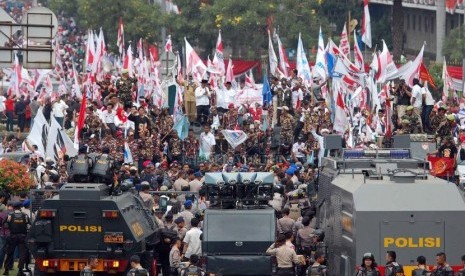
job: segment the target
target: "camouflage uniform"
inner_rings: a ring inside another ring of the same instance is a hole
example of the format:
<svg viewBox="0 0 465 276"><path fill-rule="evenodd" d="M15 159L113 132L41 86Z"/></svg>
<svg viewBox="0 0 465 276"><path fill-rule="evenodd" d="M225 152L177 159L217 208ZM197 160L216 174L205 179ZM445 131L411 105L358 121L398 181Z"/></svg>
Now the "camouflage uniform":
<svg viewBox="0 0 465 276"><path fill-rule="evenodd" d="M238 123L238 114L237 110L233 109L235 110L230 110L226 112L223 116L223 128L229 130L234 129Z"/></svg>
<svg viewBox="0 0 465 276"><path fill-rule="evenodd" d="M443 121L439 126L436 133L437 133L437 137L440 137L441 139L441 141L445 138L452 135L452 128L451 123L450 123L446 120L447 121Z"/></svg>
<svg viewBox="0 0 465 276"><path fill-rule="evenodd" d="M162 136L163 137L169 133L170 133L173 128L174 122L173 118L169 115L166 115L160 118L160 133Z"/></svg>
<svg viewBox="0 0 465 276"><path fill-rule="evenodd" d="M318 120L317 118L318 126L319 130L324 129L330 129L331 131L331 125L332 127L331 120L331 113L327 112L323 112L325 113L321 115L317 115Z"/></svg>
<svg viewBox="0 0 465 276"><path fill-rule="evenodd" d="M282 114L280 118L281 126L281 134L280 132L281 140L283 143L285 141L292 144L293 142L293 133L295 125L294 119L292 115L288 113L286 114Z"/></svg>
<svg viewBox="0 0 465 276"><path fill-rule="evenodd" d="M101 129L102 123L100 119L96 114L92 113L88 114L87 113L85 120L85 124L87 127L87 132L90 134L94 134L98 133Z"/></svg>
<svg viewBox="0 0 465 276"><path fill-rule="evenodd" d="M403 120L407 120L410 122L409 125L409 133L412 134L416 134L420 132L421 127L419 119L417 115L413 113L411 114L413 115L408 115L407 113L403 115L401 119Z"/></svg>
<svg viewBox="0 0 465 276"><path fill-rule="evenodd" d="M87 144L88 146L89 153L99 153L101 148L101 146L98 139L97 140L97 136L96 138L90 139Z"/></svg>
<svg viewBox="0 0 465 276"><path fill-rule="evenodd" d="M446 116L437 114L431 120L431 129L433 132L434 133L436 132L441 124L442 123L446 121L448 121L447 120Z"/></svg>
<svg viewBox="0 0 465 276"><path fill-rule="evenodd" d="M116 83L116 87L119 93L121 102L124 104L132 104L133 100L132 94L133 88L137 83L137 79L128 77L128 78L121 77Z"/></svg>
<svg viewBox="0 0 465 276"><path fill-rule="evenodd" d="M153 150L152 139L149 137L146 137L139 139L139 144L140 152L139 150L140 156L140 158L145 161L148 160L152 160L153 158Z"/></svg>
<svg viewBox="0 0 465 276"><path fill-rule="evenodd" d="M178 137L174 137L169 140L170 150L172 157L173 160L176 160L180 162L180 157L182 153L182 140Z"/></svg>
<svg viewBox="0 0 465 276"><path fill-rule="evenodd" d="M197 156L199 149L199 143L196 137L187 137L184 141L184 145L185 157L188 159L195 160Z"/></svg>
<svg viewBox="0 0 465 276"><path fill-rule="evenodd" d="M139 139L128 140L128 145L132 155L133 160L133 164L137 164L139 160L140 155L139 148Z"/></svg>

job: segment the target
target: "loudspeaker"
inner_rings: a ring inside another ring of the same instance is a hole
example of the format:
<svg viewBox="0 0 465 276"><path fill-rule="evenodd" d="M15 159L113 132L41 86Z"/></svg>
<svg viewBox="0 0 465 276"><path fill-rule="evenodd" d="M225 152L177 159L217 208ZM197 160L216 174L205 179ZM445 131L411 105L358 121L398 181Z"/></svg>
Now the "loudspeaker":
<svg viewBox="0 0 465 276"><path fill-rule="evenodd" d="M423 160L425 160L427 156L427 153L431 152L436 150L436 143L428 142L412 142L410 143L411 153L411 157Z"/></svg>
<svg viewBox="0 0 465 276"><path fill-rule="evenodd" d="M326 135L328 136L324 136L324 146L325 150L338 150L342 149L342 137L339 135Z"/></svg>
<svg viewBox="0 0 465 276"><path fill-rule="evenodd" d="M403 148L407 149L410 148L410 135L396 135L394 136L393 137L393 148Z"/></svg>

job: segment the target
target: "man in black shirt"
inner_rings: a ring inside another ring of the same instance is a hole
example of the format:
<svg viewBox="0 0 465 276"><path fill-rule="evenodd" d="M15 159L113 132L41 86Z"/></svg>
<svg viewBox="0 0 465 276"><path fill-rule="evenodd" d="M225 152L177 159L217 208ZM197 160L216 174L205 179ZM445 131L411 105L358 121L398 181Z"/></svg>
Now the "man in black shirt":
<svg viewBox="0 0 465 276"><path fill-rule="evenodd" d="M145 108L141 106L141 107L138 108L138 112L132 114L128 116L128 119L134 122L135 126L135 130L134 137L135 139L139 139L141 133L148 134L146 133L150 128L150 121L145 114Z"/></svg>
<svg viewBox="0 0 465 276"><path fill-rule="evenodd" d="M412 94L411 93L411 89L405 84L405 80L400 80L400 81L397 88L394 93L397 97L397 114L398 118L402 118L406 111L406 109L410 104L411 106L411 98Z"/></svg>
<svg viewBox="0 0 465 276"><path fill-rule="evenodd" d="M457 148L454 143L453 137L449 137L451 136L448 137L444 139L444 143L438 148L438 150L432 152L429 154L434 155L436 154L440 157L452 158L455 159L458 151Z"/></svg>

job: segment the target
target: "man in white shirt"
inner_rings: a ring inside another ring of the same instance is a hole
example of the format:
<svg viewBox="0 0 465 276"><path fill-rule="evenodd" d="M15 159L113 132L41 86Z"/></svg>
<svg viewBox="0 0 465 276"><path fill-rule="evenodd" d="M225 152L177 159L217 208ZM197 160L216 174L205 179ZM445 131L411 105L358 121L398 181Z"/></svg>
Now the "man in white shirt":
<svg viewBox="0 0 465 276"><path fill-rule="evenodd" d="M208 118L210 107L210 102L211 92L209 88L207 87L208 81L206 80L202 80L201 85L201 86L196 88L195 91L196 104L197 112L197 123L198 121L202 125L206 123Z"/></svg>
<svg viewBox="0 0 465 276"><path fill-rule="evenodd" d="M204 132L200 134L200 148L206 159L210 159L210 155L213 151L213 147L216 145L216 141L214 136L210 131L210 126L206 125L204 127Z"/></svg>
<svg viewBox="0 0 465 276"><path fill-rule="evenodd" d="M64 118L66 110L68 107L64 101L63 100L63 95L62 98L53 103L53 105L52 109L53 115L61 127L62 125L63 127Z"/></svg>
<svg viewBox="0 0 465 276"><path fill-rule="evenodd" d="M115 119L116 113L117 112L113 111L113 105L112 103L108 103L106 106L106 108L101 114L101 119L106 130L107 131L108 131L113 135L115 134L116 130Z"/></svg>
<svg viewBox="0 0 465 276"><path fill-rule="evenodd" d="M306 149L305 144L302 137L299 137L297 142L293 144L292 151L292 153L294 157L296 162L299 161L303 163L307 162L306 161L306 156L307 152Z"/></svg>
<svg viewBox="0 0 465 276"><path fill-rule="evenodd" d="M432 132L431 128L431 124L430 115L433 109L435 102L434 98L432 96L431 92L429 91L427 83L426 82L424 86L422 89L422 96L424 103L421 114L422 115L423 129L425 132L430 133Z"/></svg>
<svg viewBox="0 0 465 276"><path fill-rule="evenodd" d="M411 104L414 108L414 112L418 117L420 121L420 125L422 125L421 118L422 118L421 114L422 108L422 88L418 79L414 78L413 80L412 95L411 100Z"/></svg>
<svg viewBox="0 0 465 276"><path fill-rule="evenodd" d="M183 241L184 242L183 253L183 257L187 259L193 254L197 255L201 255L202 250L200 237L202 233L202 230L198 227L200 222L198 218L193 217L191 221L191 228L186 234Z"/></svg>

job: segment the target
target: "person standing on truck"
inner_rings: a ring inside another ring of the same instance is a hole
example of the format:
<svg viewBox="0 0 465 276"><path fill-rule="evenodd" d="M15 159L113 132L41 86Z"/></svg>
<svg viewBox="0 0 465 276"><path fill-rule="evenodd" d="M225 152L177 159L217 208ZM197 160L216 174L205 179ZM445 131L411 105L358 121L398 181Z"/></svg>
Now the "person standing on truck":
<svg viewBox="0 0 465 276"><path fill-rule="evenodd" d="M149 276L149 274L147 270L141 266L140 261L140 257L137 255L132 255L130 259L131 270L127 273L127 276Z"/></svg>
<svg viewBox="0 0 465 276"><path fill-rule="evenodd" d="M87 265L81 270L80 275L81 276L94 276L93 270L97 268L98 264L98 258L95 256L92 255L88 257Z"/></svg>
<svg viewBox="0 0 465 276"><path fill-rule="evenodd" d="M314 255L315 261L312 266L307 269L307 276L328 276L328 267L322 264L325 262L325 253L321 251L316 251L315 256Z"/></svg>
<svg viewBox="0 0 465 276"><path fill-rule="evenodd" d="M30 225L30 221L27 215L21 212L22 202L15 202L13 205L14 210L13 213L9 214L6 221L6 224L10 230L10 235L7 241L7 253L6 257L5 264L11 263L14 257L15 248L18 247L19 253L19 259L18 266L19 270L18 275L24 275L23 271L28 255L28 251L25 245L25 241L28 229ZM5 271L3 275L8 275L8 268L5 267Z"/></svg>
<svg viewBox="0 0 465 276"><path fill-rule="evenodd" d="M277 264L277 275L288 276L295 275L294 268L294 264L301 264L301 263L296 253L293 249L286 245L286 236L283 234L279 234L276 240L266 251L266 253L273 256L276 256Z"/></svg>
<svg viewBox="0 0 465 276"><path fill-rule="evenodd" d="M387 251L386 256L386 262L384 275L387 276L404 276L403 266L396 262L396 252L394 251Z"/></svg>
<svg viewBox="0 0 465 276"><path fill-rule="evenodd" d="M193 254L198 255L200 255L202 251L201 245L201 241L200 237L202 233L202 231L198 226L200 222L199 219L198 219L194 217L191 221L191 224L192 228L188 231L187 232L183 240L184 244L183 251L183 258L185 259L189 259Z"/></svg>
<svg viewBox="0 0 465 276"><path fill-rule="evenodd" d="M431 273L427 265L426 264L426 258L423 256L418 256L417 259L417 266L412 272L412 276L421 276L425 275L426 276L430 276L431 274Z"/></svg>
<svg viewBox="0 0 465 276"><path fill-rule="evenodd" d="M357 267L356 274L356 276L380 276L380 273L377 267L377 264L372 253L365 253L363 256L362 263L360 267Z"/></svg>
<svg viewBox="0 0 465 276"><path fill-rule="evenodd" d="M453 270L446 261L446 255L444 252L440 252L436 254L436 260L437 264L432 270L431 276L453 276L454 274Z"/></svg>

